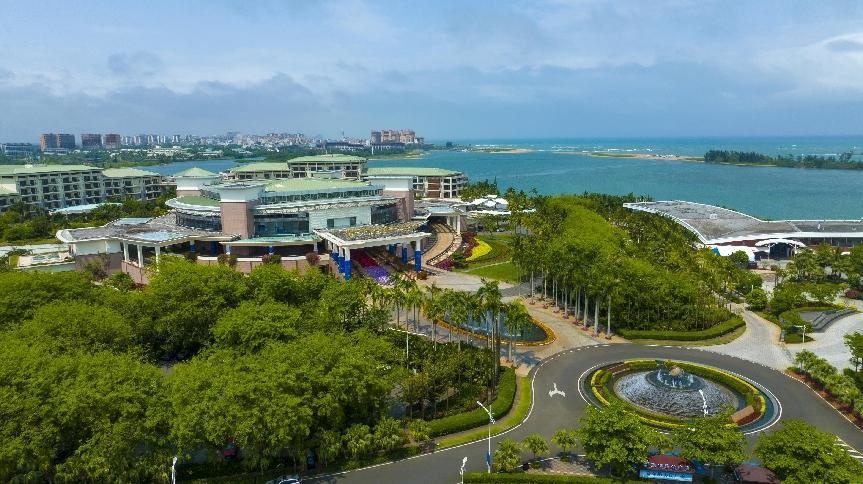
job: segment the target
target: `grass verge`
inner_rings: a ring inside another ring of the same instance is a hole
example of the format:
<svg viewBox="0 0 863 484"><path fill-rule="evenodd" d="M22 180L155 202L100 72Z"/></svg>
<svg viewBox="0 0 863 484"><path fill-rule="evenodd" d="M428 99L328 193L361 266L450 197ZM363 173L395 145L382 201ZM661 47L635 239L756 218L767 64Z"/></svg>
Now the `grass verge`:
<svg viewBox="0 0 863 484"><path fill-rule="evenodd" d="M504 281L513 283L518 282L518 273L515 265L511 262L505 262L483 266L472 269L467 269L460 271L465 273L470 274L484 278Z"/></svg>
<svg viewBox="0 0 863 484"><path fill-rule="evenodd" d="M517 401L516 404L504 418L498 420L496 424L492 426L492 435L497 435L512 428L517 425L526 418L530 410L532 399L531 383L528 377L519 378ZM488 430L487 426L483 426L482 428L457 434L447 437L440 438L437 442L437 449L443 449L482 439L488 436Z"/></svg>
<svg viewBox="0 0 863 484"><path fill-rule="evenodd" d="M517 472L509 473L498 473L490 474L478 472L466 473L464 476L464 483L485 483L489 482L498 483L532 483L530 484L551 483L592 484L605 484L629 482L631 483L640 482L648 482L639 480L621 480L602 477L567 475L561 475L530 473Z"/></svg>

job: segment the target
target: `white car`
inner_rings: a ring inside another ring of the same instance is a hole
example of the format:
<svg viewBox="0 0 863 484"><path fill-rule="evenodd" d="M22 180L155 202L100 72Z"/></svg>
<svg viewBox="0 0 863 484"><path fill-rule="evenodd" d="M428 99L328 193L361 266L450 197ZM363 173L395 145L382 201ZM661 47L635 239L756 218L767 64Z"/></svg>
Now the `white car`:
<svg viewBox="0 0 863 484"><path fill-rule="evenodd" d="M271 480L266 482L265 484L300 484L301 482L297 475L283 475Z"/></svg>

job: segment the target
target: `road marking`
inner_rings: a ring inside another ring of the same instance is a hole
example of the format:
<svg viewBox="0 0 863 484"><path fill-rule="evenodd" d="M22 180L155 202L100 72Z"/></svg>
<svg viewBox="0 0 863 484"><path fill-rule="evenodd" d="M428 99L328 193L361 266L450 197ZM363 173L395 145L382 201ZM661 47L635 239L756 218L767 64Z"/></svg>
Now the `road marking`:
<svg viewBox="0 0 863 484"><path fill-rule="evenodd" d="M550 398L554 396L555 395L561 395L562 397L566 397L566 393L562 391L557 388L556 382L553 382L553 389L548 392Z"/></svg>
<svg viewBox="0 0 863 484"><path fill-rule="evenodd" d="M863 454L852 447L843 440L837 436L837 440L836 444L842 447L854 458L863 461Z"/></svg>

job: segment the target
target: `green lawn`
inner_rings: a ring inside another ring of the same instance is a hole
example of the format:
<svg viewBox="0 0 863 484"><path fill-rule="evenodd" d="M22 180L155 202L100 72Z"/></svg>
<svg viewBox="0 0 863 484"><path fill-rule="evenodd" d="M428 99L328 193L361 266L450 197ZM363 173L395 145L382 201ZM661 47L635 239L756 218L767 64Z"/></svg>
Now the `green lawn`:
<svg viewBox="0 0 863 484"><path fill-rule="evenodd" d="M474 269L469 268L461 271L470 274L484 278L497 280L514 283L518 283L518 273L514 264L510 262L503 262L495 264L482 266Z"/></svg>

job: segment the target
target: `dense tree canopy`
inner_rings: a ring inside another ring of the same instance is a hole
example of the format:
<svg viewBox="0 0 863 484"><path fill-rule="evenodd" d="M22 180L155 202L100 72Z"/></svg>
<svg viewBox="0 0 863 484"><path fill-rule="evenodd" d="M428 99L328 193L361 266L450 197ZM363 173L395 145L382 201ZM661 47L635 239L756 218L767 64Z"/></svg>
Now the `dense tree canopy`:
<svg viewBox="0 0 863 484"><path fill-rule="evenodd" d="M669 219L622 208L623 202L639 200L633 196L626 197L587 194L578 196L534 197L531 203L515 204L535 207L535 211L515 212L512 223L527 230L518 230L513 240L515 262L525 274L545 275L543 292L551 291L554 298L567 300L572 306L586 299L591 308L598 306L607 311L610 304L617 327L639 329L700 330L728 319L729 314L720 295L732 298L761 286L760 278L750 274L732 260L720 257L709 249L695 250L693 235ZM518 201L517 193L512 199Z"/></svg>
<svg viewBox="0 0 863 484"><path fill-rule="evenodd" d="M863 464L854 459L847 451L838 445L835 435L817 430L814 426L802 421L786 421L780 429L761 438L755 448L755 454L768 467L774 471L784 483L798 484L818 482L845 483L859 482L860 477L863 473Z"/></svg>
<svg viewBox="0 0 863 484"><path fill-rule="evenodd" d="M405 423L386 417L410 393L405 383L411 377L423 382L410 397L410 412L428 418L474 408L476 399L484 399L491 380L491 350L466 345L433 343L417 337L408 337L411 351L406 362L405 334L388 327L390 296L363 280L345 282L315 271L302 274L265 264L245 276L225 266L201 266L179 258L167 257L150 273L151 285L136 290L122 281L96 286L80 274L0 272L0 407L0 479L92 481L167 481L171 457L178 453L183 463L206 454L216 461L229 444L240 449L240 464L252 469L303 462L308 451L318 454L324 462L398 448L406 442ZM428 425L411 424L414 439L428 439ZM423 293L416 304L426 305Z"/></svg>

